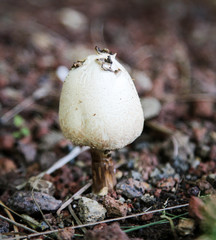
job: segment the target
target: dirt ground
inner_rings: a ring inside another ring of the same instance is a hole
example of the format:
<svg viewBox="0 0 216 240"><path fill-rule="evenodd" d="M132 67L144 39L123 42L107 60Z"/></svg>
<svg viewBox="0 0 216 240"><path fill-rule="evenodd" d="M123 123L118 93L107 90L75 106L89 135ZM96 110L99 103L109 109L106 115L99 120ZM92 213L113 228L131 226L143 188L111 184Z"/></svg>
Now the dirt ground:
<svg viewBox="0 0 216 240"><path fill-rule="evenodd" d="M162 1L130 0L91 1L57 0L36 1L30 0L1 0L0 5L0 204L0 235L2 239L26 239L27 235L43 232L40 236L29 236L29 239L123 239L168 240L216 239L216 204L215 200L216 176L216 105L216 2L212 0L183 1L173 0ZM80 195L84 198L73 198L72 204L57 214L60 205L91 181L91 157L89 151L84 151L65 165L50 174L45 174L36 188L32 177L40 174L76 148L62 134L59 126L58 111L62 82L66 69L70 69L74 62L83 59L94 51L95 46L110 49L124 65L133 78L146 115L144 131L132 144L111 153L116 169L117 184L114 191L103 197L92 195L90 186ZM90 221L80 213L85 207L86 198L107 212L103 217L98 217L97 221L113 219L117 217L121 219L75 229L69 228L74 225L88 224L97 218L95 214ZM130 215L159 209L163 209L146 215L124 218ZM56 233L60 228L65 231ZM170 210L163 210L170 207L175 207Z"/></svg>

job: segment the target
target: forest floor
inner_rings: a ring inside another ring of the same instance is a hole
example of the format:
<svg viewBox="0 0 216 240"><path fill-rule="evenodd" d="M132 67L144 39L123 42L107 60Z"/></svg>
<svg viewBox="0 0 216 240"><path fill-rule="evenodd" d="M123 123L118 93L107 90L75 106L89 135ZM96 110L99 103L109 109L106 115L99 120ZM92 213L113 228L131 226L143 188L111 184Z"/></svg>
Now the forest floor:
<svg viewBox="0 0 216 240"><path fill-rule="evenodd" d="M2 0L0 4L0 164L0 239L7 239L62 239L126 239L165 240L216 239L216 205L215 201L216 185L216 60L216 8L215 1L150 1L115 0L105 1L66 0L60 1ZM142 134L135 142L124 148L113 152L112 156L115 162L117 182L115 189L106 196L100 197L91 193L91 157L89 151L72 145L61 133L58 118L58 108L63 76L76 60L81 60L93 52L95 46L111 49L126 67L133 78L146 115L145 126ZM65 157L70 160L63 166L58 166L55 171L46 171L56 162ZM71 197L71 204L58 211L59 207ZM97 221L104 221L94 225L88 224ZM76 157L71 157L74 152Z"/></svg>

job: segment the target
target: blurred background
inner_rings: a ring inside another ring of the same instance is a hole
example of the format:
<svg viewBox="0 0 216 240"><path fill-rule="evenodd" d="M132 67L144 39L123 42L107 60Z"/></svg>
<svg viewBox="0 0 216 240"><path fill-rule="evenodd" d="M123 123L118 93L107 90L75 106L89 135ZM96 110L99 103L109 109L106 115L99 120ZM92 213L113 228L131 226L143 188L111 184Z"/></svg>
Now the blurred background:
<svg viewBox="0 0 216 240"><path fill-rule="evenodd" d="M82 59L94 51L94 46L105 47L116 53L118 57L127 68L134 79L140 96L153 96L162 103L166 112L186 118L188 113L206 117L211 117L214 113L213 108L216 91L216 63L215 59L216 49L216 2L212 0L180 1L176 0L166 1L128 0L92 1L82 0L78 1L68 0L59 1L53 0L22 0L18 1L2 0L0 4L0 98L1 102L0 110L3 114L10 108L29 96L44 83L51 82L57 98L47 104L58 104L59 89L61 85L57 78L65 75L65 68L57 69L61 66L70 68L74 61Z"/></svg>
<svg viewBox="0 0 216 240"><path fill-rule="evenodd" d="M2 112L9 103L4 98L5 90L9 85L17 95L14 103L24 96L28 96L41 84L49 80L58 85L56 71L59 66L71 67L74 61L81 59L93 52L96 45L101 48L105 47L118 54L118 58L124 63L135 80L140 96L151 95L163 102L176 100L178 93L179 101L193 101L198 97L210 101L216 93L215 73L216 63L215 59L216 47L216 2L212 0L180 1L176 0L164 1L155 0L151 1L143 0L116 0L104 1L94 0L90 1L84 0L77 1L69 0L58 1L54 0L22 0L18 1L8 0L1 0L0 7L0 86L2 90L0 95ZM208 115L211 107L209 102L208 110L198 113Z"/></svg>

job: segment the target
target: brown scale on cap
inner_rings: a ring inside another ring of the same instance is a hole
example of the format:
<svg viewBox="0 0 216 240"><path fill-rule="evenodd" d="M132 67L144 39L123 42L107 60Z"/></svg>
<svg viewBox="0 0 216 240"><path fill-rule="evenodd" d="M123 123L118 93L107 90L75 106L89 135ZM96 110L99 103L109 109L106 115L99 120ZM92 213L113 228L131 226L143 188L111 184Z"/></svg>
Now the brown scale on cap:
<svg viewBox="0 0 216 240"><path fill-rule="evenodd" d="M79 61L74 62L71 68L77 68L81 66L82 66L85 61L86 60L80 61L82 60L77 60Z"/></svg>
<svg viewBox="0 0 216 240"><path fill-rule="evenodd" d="M107 48L101 49L97 46L96 45L95 49L98 54L105 53L109 53L107 54L113 55L113 53L108 49Z"/></svg>

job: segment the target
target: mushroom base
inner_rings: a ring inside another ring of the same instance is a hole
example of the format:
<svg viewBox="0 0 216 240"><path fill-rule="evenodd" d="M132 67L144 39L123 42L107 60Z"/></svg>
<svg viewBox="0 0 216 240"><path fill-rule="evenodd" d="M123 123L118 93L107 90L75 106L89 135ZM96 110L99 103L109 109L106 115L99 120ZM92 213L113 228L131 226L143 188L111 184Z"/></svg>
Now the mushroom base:
<svg viewBox="0 0 216 240"><path fill-rule="evenodd" d="M95 149L91 149L92 163L92 168L93 188L93 192L100 195L106 195L108 191L113 189L116 183L114 167L113 160L112 160L110 151L102 151Z"/></svg>

